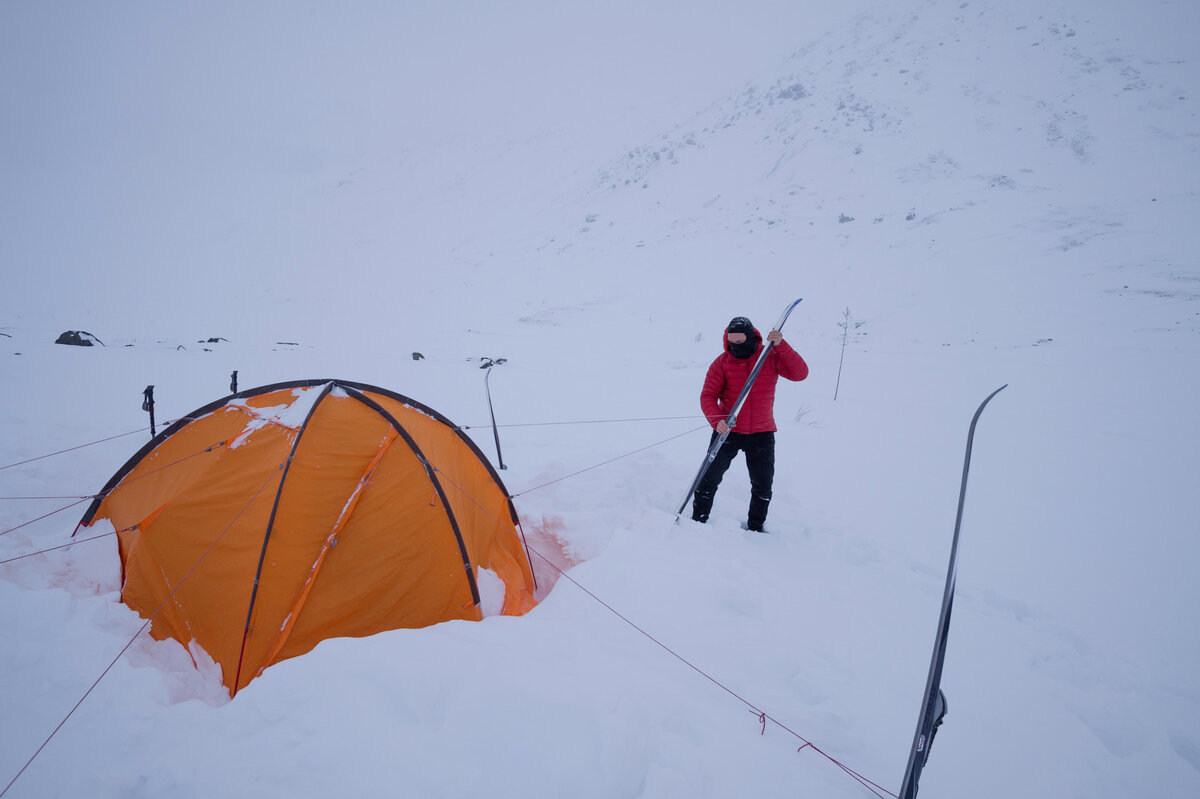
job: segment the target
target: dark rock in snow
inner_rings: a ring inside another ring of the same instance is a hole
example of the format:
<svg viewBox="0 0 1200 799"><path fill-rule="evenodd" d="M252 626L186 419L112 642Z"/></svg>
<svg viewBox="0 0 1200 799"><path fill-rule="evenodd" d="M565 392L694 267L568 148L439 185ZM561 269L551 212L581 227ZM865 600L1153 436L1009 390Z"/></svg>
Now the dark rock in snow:
<svg viewBox="0 0 1200 799"><path fill-rule="evenodd" d="M99 343L104 347L103 342L93 335L85 331L65 331L56 339L55 343L58 344L78 346L94 346L93 342Z"/></svg>

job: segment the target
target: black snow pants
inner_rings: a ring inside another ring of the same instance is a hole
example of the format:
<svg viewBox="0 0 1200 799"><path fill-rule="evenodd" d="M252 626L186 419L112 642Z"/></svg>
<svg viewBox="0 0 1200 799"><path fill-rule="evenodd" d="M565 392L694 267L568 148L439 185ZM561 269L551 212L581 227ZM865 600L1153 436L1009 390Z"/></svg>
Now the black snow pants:
<svg viewBox="0 0 1200 799"><path fill-rule="evenodd" d="M748 529L762 532L772 494L775 454L775 441L773 432L741 434L731 432L717 453L714 460L697 488L693 500L693 520L704 522L708 520L718 486L734 458L739 451L744 453L751 484L751 493L747 523ZM709 446L716 441L718 435L714 430Z"/></svg>

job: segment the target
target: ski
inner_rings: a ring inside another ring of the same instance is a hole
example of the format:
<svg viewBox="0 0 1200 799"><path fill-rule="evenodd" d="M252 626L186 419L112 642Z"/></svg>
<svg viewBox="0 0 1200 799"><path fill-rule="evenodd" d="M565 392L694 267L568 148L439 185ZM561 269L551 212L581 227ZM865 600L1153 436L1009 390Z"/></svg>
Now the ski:
<svg viewBox="0 0 1200 799"><path fill-rule="evenodd" d="M735 425L737 416L761 370L775 343L768 341L750 373L744 386L725 421L730 429ZM719 436L710 447L688 491L675 515L676 524L680 517L729 434L728 432ZM803 298L798 298L787 306L771 330L781 330L793 309L801 302Z"/></svg>
<svg viewBox="0 0 1200 799"><path fill-rule="evenodd" d="M947 704L940 685L947 644L947 636L956 581L957 566L956 561L974 434L980 415L993 397L1005 388L1006 384L991 393L978 407L971 422L968 435L955 525L943 599L931 662L917 726L898 799L915 799L921 773L928 759L933 738L945 715Z"/></svg>

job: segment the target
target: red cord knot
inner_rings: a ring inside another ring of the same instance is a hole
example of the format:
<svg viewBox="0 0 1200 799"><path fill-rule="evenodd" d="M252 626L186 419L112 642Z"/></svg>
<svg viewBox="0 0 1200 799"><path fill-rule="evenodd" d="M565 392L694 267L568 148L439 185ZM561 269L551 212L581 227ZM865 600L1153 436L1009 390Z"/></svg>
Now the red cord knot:
<svg viewBox="0 0 1200 799"><path fill-rule="evenodd" d="M805 744L797 749L797 753L802 751L806 748L812 747L815 751L815 747L809 742L806 742Z"/></svg>
<svg viewBox="0 0 1200 799"><path fill-rule="evenodd" d="M757 716L759 721L762 726L761 728L760 735L765 735L765 732L767 717L765 712L757 712L753 710L750 710L751 713Z"/></svg>

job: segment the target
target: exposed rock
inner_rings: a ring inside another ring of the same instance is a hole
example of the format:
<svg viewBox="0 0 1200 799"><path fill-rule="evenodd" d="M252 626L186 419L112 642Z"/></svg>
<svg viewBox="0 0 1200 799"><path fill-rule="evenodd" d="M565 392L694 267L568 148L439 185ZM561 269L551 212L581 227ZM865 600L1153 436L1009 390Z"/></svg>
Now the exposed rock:
<svg viewBox="0 0 1200 799"><path fill-rule="evenodd" d="M58 344L78 346L94 346L94 342L104 346L102 341L87 331L65 331L56 339L55 343Z"/></svg>

